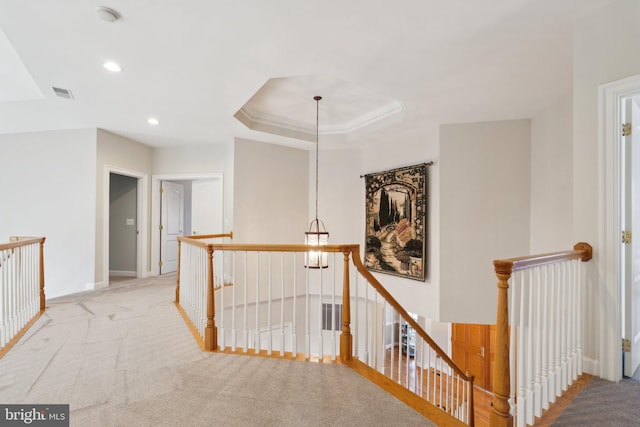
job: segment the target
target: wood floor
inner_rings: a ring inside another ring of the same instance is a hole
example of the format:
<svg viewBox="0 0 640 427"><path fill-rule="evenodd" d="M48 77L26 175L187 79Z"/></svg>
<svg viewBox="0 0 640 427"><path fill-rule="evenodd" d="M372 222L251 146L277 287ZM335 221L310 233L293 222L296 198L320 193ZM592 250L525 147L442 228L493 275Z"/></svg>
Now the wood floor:
<svg viewBox="0 0 640 427"><path fill-rule="evenodd" d="M393 374L392 379L397 379L406 387L414 391L416 386L415 378L421 375L421 368L416 368L414 359L412 357L407 360L405 355L399 352L399 347L395 347L392 354L391 349L386 352L387 362L385 365L390 366L389 362L393 354L394 361ZM541 418L537 418L535 426L549 427L553 422L570 403L573 398L578 394L592 378L589 374L583 374L572 384L562 397L557 399L556 403L548 410L544 412ZM489 423L493 394L474 386L474 422L476 427L488 427ZM389 367L385 373L388 376L392 373Z"/></svg>

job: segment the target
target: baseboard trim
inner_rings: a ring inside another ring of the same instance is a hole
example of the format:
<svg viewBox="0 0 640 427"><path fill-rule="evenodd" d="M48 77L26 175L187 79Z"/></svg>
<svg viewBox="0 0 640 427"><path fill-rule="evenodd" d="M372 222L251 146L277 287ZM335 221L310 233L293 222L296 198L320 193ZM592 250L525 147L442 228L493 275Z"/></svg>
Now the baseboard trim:
<svg viewBox="0 0 640 427"><path fill-rule="evenodd" d="M110 276L123 277L137 277L137 275L136 271L124 271L114 270L110 270L109 273Z"/></svg>
<svg viewBox="0 0 640 427"><path fill-rule="evenodd" d="M583 357L583 372L587 373L593 376L600 376L599 367L599 363L597 360L585 357Z"/></svg>

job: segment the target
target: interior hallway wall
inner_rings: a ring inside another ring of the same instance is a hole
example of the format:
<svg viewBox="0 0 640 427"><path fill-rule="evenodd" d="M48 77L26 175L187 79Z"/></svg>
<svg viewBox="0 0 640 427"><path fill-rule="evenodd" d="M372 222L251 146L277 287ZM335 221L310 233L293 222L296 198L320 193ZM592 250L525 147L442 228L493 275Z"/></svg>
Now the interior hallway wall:
<svg viewBox="0 0 640 427"><path fill-rule="evenodd" d="M570 93L557 100L539 115L532 119L531 154L531 228L530 235L531 243L530 254L536 254L570 249L575 244L573 230L573 120L572 95Z"/></svg>
<svg viewBox="0 0 640 427"><path fill-rule="evenodd" d="M109 225L105 223L104 213L105 193L108 187L108 175L105 180L105 168L114 167L146 174L150 179L151 171L152 149L145 145L98 128L97 133L97 139L95 175L93 179L95 187L96 207L95 224L95 281L93 287L107 286L103 283L105 271L109 267L104 265L104 227ZM147 218L138 218L139 225L143 220L150 231L150 208L147 212ZM142 273L146 275L150 268L150 251L147 251L147 258L144 263L146 267ZM151 183L149 178L147 192L147 205L151 205L151 193L150 189ZM150 246L150 233L148 233L145 244L148 249Z"/></svg>
<svg viewBox="0 0 640 427"><path fill-rule="evenodd" d="M640 2L633 0L617 0L594 12L581 18L574 27L573 40L573 115L574 119L573 134L573 222L574 240L589 242L594 248L594 258L590 265L586 298L583 309L585 323L584 338L585 371L610 380L617 380L621 376L619 350L607 352L606 348L619 349L620 343L616 322L610 317L610 309L615 306L618 295L615 285L603 282L603 271L599 271L600 254L606 244L600 240L602 206L600 202L600 163L602 159L599 144L599 86L640 73L640 56L628 53L637 51L637 41L640 37Z"/></svg>
<svg viewBox="0 0 640 427"><path fill-rule="evenodd" d="M0 152L11 155L0 155L0 180L3 184L0 212L0 241L6 242L10 236L45 236L45 291L48 298L86 290L94 279L95 225L96 202L95 198L96 154L96 129L26 133L22 134L0 135Z"/></svg>
<svg viewBox="0 0 640 427"><path fill-rule="evenodd" d="M510 121L443 125L440 129L440 168L441 174L440 233L440 320L448 322L486 324L495 324L497 294L493 260L529 253L531 175L530 171L531 139L531 120L512 120Z"/></svg>
<svg viewBox="0 0 640 427"><path fill-rule="evenodd" d="M235 194L233 207L234 219L234 243L266 243L279 244L304 243L304 233L308 228L309 224L307 220L309 181L309 152L303 150L237 138L235 144L234 171L234 190Z"/></svg>

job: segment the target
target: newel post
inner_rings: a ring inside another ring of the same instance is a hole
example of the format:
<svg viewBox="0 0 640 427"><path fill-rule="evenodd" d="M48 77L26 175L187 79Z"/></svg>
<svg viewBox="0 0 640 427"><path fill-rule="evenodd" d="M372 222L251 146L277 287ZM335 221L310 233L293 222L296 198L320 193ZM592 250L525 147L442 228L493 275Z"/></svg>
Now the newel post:
<svg viewBox="0 0 640 427"><path fill-rule="evenodd" d="M352 336L350 330L350 294L349 271L349 256L350 252L346 251L344 253L343 284L343 294L342 317L342 331L340 337L340 358L342 362L352 359Z"/></svg>
<svg viewBox="0 0 640 427"><path fill-rule="evenodd" d="M214 315L214 282L213 259L213 248L207 246L207 322L204 333L205 337L205 350L212 351L217 350L217 327L215 326Z"/></svg>
<svg viewBox="0 0 640 427"><path fill-rule="evenodd" d="M175 302L178 303L180 302L179 294L180 296L180 277L181 255L181 242L178 238L177 241L178 245L177 266L177 277L176 281Z"/></svg>
<svg viewBox="0 0 640 427"><path fill-rule="evenodd" d="M508 305L508 281L511 275L513 263L509 262L493 262L498 280L497 286L498 292L496 330L495 369L493 383L493 392L494 396L490 418L490 425L500 427L513 427L513 417L510 412L509 398L510 394L509 340Z"/></svg>
<svg viewBox="0 0 640 427"><path fill-rule="evenodd" d="M39 277L40 297L39 295L40 303L40 311L44 311L46 308L46 302L44 286L45 286L44 265L44 246L45 238L42 238L39 244Z"/></svg>

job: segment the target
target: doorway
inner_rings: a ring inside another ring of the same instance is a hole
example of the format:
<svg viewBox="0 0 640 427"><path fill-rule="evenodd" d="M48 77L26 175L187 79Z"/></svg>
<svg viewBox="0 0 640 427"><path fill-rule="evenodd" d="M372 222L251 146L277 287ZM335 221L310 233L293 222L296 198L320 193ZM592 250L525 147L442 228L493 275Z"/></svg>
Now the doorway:
<svg viewBox="0 0 640 427"><path fill-rule="evenodd" d="M623 98L621 104L621 113L623 126L621 134L621 157L622 173L621 190L622 200L621 209L623 229L623 235L621 245L621 271L622 275L621 298L622 321L621 328L623 344L622 376L632 377L640 364L640 191L640 93L629 97Z"/></svg>
<svg viewBox="0 0 640 427"><path fill-rule="evenodd" d="M635 281L631 273L626 271L627 263L628 245L622 243L621 234L628 226L627 221L640 213L640 209L632 209L631 213L624 213L628 203L623 183L627 181L625 170L632 171L630 167L624 168L626 142L622 134L626 117L625 102L640 93L640 74L599 86L599 133L598 138L600 162L599 174L600 196L600 212L599 217L600 239L598 247L598 266L600 279L597 283L594 292L598 301L598 310L591 326L597 329L599 338L596 347L596 360L584 360L592 365L590 370L606 380L617 381L622 378L625 371L623 359L633 358L640 340L640 336L627 327L627 322L636 323L639 309L627 287ZM630 353L621 348L621 337L628 340L623 344L629 344ZM640 237L631 230L631 242ZM631 126L631 135L640 131Z"/></svg>
<svg viewBox="0 0 640 427"><path fill-rule="evenodd" d="M148 224L146 220L147 216L148 176L141 172L105 165L103 173L102 214L103 221L102 234L102 267L97 275L101 278L101 282L95 284L96 288L108 286L110 282L110 271L115 272L114 278L121 277L142 278L147 276L147 245L143 244L146 240ZM125 257L127 264L120 258L119 247L126 244L128 253ZM127 205L126 209L117 206L112 214L112 199L119 201L115 204ZM135 194L135 214L130 201L134 199ZM113 236L111 232L112 228L118 230ZM135 240L135 250L133 246L131 240ZM116 260L114 264L110 263L112 258ZM111 238L116 238L112 243ZM131 255L132 249L135 256ZM112 175L114 180L112 184Z"/></svg>
<svg viewBox="0 0 640 427"><path fill-rule="evenodd" d="M176 239L178 235L211 234L222 233L225 225L224 216L223 194L224 190L222 173L215 174L188 174L154 175L152 181L152 229L157 231L152 234L151 242L152 248L151 256L152 274L164 274L177 271L177 243ZM168 194L162 189L168 184L171 188L171 194L176 197L166 198ZM181 190L182 196L177 195ZM178 204L180 197L182 201Z"/></svg>
<svg viewBox="0 0 640 427"><path fill-rule="evenodd" d="M109 284L137 277L138 273L137 266L138 233L138 215L137 211L138 201L138 178L118 174L112 172L110 175L109 196Z"/></svg>

